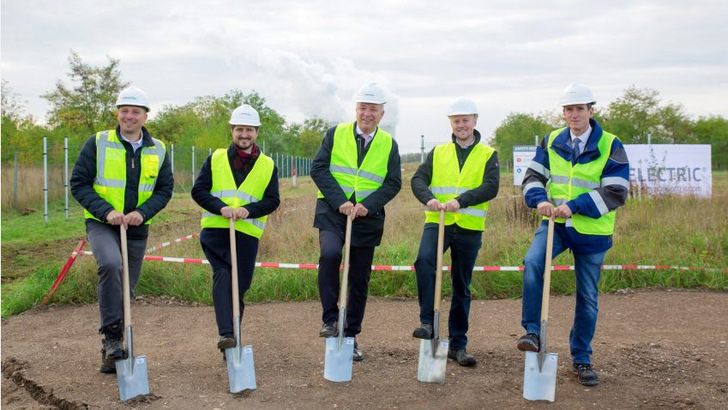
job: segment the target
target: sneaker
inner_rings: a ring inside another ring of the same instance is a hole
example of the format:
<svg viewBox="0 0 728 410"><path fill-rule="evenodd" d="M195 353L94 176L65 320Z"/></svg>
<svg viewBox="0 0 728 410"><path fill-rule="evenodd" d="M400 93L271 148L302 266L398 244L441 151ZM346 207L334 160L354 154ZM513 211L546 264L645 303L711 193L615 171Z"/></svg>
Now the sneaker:
<svg viewBox="0 0 728 410"><path fill-rule="evenodd" d="M577 378L580 383L585 386L596 386L600 382L599 378L597 374L592 368L591 364L583 363L573 363L573 373Z"/></svg>
<svg viewBox="0 0 728 410"><path fill-rule="evenodd" d="M540 343L539 336L535 333L527 333L527 334L519 338L517 342L517 346L518 350L522 351L526 351L537 352L540 350Z"/></svg>
<svg viewBox="0 0 728 410"><path fill-rule="evenodd" d="M363 352L363 351L359 346L356 340L354 341L353 356L353 360L356 361L362 361L364 357Z"/></svg>
<svg viewBox="0 0 728 410"><path fill-rule="evenodd" d="M324 323L320 331L319 332L319 337L325 337L325 338L338 336L337 335L337 323L335 320L334 322Z"/></svg>
<svg viewBox="0 0 728 410"><path fill-rule="evenodd" d="M452 359L458 362L460 366L468 367L472 367L477 364L477 360L471 355L467 353L465 349L458 350L448 350L448 358Z"/></svg>
<svg viewBox="0 0 728 410"><path fill-rule="evenodd" d="M102 347L101 351L102 355L102 363L100 368L100 372L108 374L112 374L116 373L115 362L126 358L126 354L123 348L123 344L121 339L104 339L102 342Z"/></svg>
<svg viewBox="0 0 728 410"><path fill-rule="evenodd" d="M217 348L222 351L223 351L228 348L231 348L236 346L236 342L233 334L231 333L227 334L221 335L217 344Z"/></svg>
<svg viewBox="0 0 728 410"><path fill-rule="evenodd" d="M429 340L433 338L433 328L431 324L427 324L423 323L419 327L414 330L412 336L415 338L424 339Z"/></svg>

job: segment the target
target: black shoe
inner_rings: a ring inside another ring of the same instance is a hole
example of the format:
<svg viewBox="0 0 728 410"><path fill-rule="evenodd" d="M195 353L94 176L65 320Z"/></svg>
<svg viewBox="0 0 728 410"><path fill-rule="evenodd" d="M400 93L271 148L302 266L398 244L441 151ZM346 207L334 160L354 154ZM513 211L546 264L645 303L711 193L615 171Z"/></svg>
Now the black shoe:
<svg viewBox="0 0 728 410"><path fill-rule="evenodd" d="M537 352L540 350L540 343L539 336L534 333L527 333L527 334L519 338L517 342L517 346L518 350L522 351L526 351Z"/></svg>
<svg viewBox="0 0 728 410"><path fill-rule="evenodd" d="M227 334L221 335L217 344L217 348L222 351L223 351L228 348L231 348L236 346L236 342L233 334L229 333L231 334Z"/></svg>
<svg viewBox="0 0 728 410"><path fill-rule="evenodd" d="M467 353L465 349L461 349L459 350L448 350L448 358L452 359L458 362L459 365L466 367L472 367L477 364L477 360L471 355Z"/></svg>
<svg viewBox="0 0 728 410"><path fill-rule="evenodd" d="M573 373L577 378L580 383L585 386L594 386L598 385L600 381L598 375L592 368L591 364L581 363L573 363Z"/></svg>
<svg viewBox="0 0 728 410"><path fill-rule="evenodd" d="M102 347L101 351L102 355L102 363L100 368L100 372L108 374L112 374L116 373L115 361L126 359L126 354L123 348L123 344L121 339L104 339L102 342Z"/></svg>
<svg viewBox="0 0 728 410"><path fill-rule="evenodd" d="M353 360L356 361L362 361L364 358L363 351L359 346L356 340L354 341L353 356Z"/></svg>
<svg viewBox="0 0 728 410"><path fill-rule="evenodd" d="M430 340L433 338L433 328L431 324L422 323L419 327L414 330L412 336L415 338Z"/></svg>
<svg viewBox="0 0 728 410"><path fill-rule="evenodd" d="M325 338L338 336L337 335L337 323L335 320L334 322L324 323L320 331L319 332L319 337L325 337Z"/></svg>

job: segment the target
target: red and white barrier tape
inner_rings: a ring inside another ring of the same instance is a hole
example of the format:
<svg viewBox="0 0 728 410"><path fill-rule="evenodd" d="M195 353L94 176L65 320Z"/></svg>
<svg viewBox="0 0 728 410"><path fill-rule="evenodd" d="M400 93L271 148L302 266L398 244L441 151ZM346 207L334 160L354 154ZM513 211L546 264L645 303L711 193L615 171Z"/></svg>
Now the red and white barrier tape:
<svg viewBox="0 0 728 410"><path fill-rule="evenodd" d="M601 270L678 270L711 271L728 273L728 269L703 268L674 266L666 265L603 265ZM279 263L267 262L256 262L255 266L262 268L299 269L318 269L318 264ZM204 264L210 264L206 259L199 259L145 255L143 259L157 261L181 263ZM522 271L524 266L474 266L473 271ZM372 271L414 271L414 266L378 265L372 265ZM551 267L556 271L572 271L576 268L572 265L561 265ZM92 255L92 251L74 251L73 254L86 255ZM449 271L450 266L444 266L442 270Z"/></svg>
<svg viewBox="0 0 728 410"><path fill-rule="evenodd" d="M161 244L147 249L146 252L147 253L153 252L157 250L161 249L172 244L173 243L180 243L198 236L198 234L195 233L179 238L169 242L165 242Z"/></svg>

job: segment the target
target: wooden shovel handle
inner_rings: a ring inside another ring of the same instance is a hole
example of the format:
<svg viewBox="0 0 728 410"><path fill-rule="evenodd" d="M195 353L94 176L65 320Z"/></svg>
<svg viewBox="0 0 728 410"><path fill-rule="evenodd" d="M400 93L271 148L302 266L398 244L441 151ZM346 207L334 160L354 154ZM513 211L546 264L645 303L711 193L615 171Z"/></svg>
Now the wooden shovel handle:
<svg viewBox="0 0 728 410"><path fill-rule="evenodd" d="M438 230L437 255L436 273L435 278L434 310L439 312L440 308L442 281L443 255L444 243L444 229L445 211L441 209L440 214Z"/></svg>
<svg viewBox="0 0 728 410"><path fill-rule="evenodd" d="M127 328L131 326L132 322L130 304L130 295L129 272L128 252L127 235L127 228L122 224L120 227L120 236L122 259L122 281L124 325Z"/></svg>
<svg viewBox="0 0 728 410"><path fill-rule="evenodd" d="M346 225L344 249L344 261L339 300L339 309L346 309L348 290L348 282L350 258L350 249L352 225L352 216L348 214Z"/></svg>
<svg viewBox="0 0 728 410"><path fill-rule="evenodd" d="M232 294L233 316L234 320L238 320L240 313L238 276L238 271L236 237L235 222L232 217L229 220L229 234L231 258L231 282Z"/></svg>
<svg viewBox="0 0 728 410"><path fill-rule="evenodd" d="M542 321L547 320L548 317L549 305L550 287L552 264L553 243L554 229L554 217L551 216L548 223L547 242L545 260L545 265L543 287L542 300L541 319Z"/></svg>

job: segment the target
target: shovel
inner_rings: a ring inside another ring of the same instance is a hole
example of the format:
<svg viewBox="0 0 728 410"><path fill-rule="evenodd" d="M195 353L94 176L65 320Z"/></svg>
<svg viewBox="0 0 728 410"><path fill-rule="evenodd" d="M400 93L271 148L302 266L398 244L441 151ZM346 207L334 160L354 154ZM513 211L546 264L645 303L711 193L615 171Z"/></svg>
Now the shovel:
<svg viewBox="0 0 728 410"><path fill-rule="evenodd" d="M448 347L450 343L446 340L439 340L439 314L441 295L442 269L443 263L444 233L444 225L445 211L441 209L438 232L437 255L437 262L435 282L434 305L433 332L433 338L430 340L420 340L420 347L418 369L418 380L421 382L431 382L444 383L445 379Z"/></svg>
<svg viewBox="0 0 728 410"><path fill-rule="evenodd" d="M549 219L548 228L542 300L540 335L539 336L540 344L538 353L534 352L526 352L524 372L524 384L523 397L528 400L546 400L553 403L555 396L557 366L558 354L546 352L548 314L552 260L554 225L554 216Z"/></svg>
<svg viewBox="0 0 728 410"><path fill-rule="evenodd" d="M354 337L344 337L344 329L346 325L346 309L348 290L348 282L352 218L350 214L347 218L344 249L345 247L345 253L344 268L341 282L339 300L338 336L326 338L324 378L333 382L346 382L352 380L352 373Z"/></svg>
<svg viewBox="0 0 728 410"><path fill-rule="evenodd" d="M232 297L234 324L234 330L236 345L237 346L225 349L230 392L237 393L247 389L252 390L256 389L256 383L252 345L241 346L240 327L241 322L240 311L237 257L235 225L233 218L230 218L230 245L231 259Z"/></svg>
<svg viewBox="0 0 728 410"><path fill-rule="evenodd" d="M120 227L120 236L122 255L122 272L123 309L126 338L127 358L115 362L120 397L121 401L125 401L140 395L149 394L146 357L144 356L133 356L132 322L130 304L130 293L127 236L126 227L122 224Z"/></svg>

